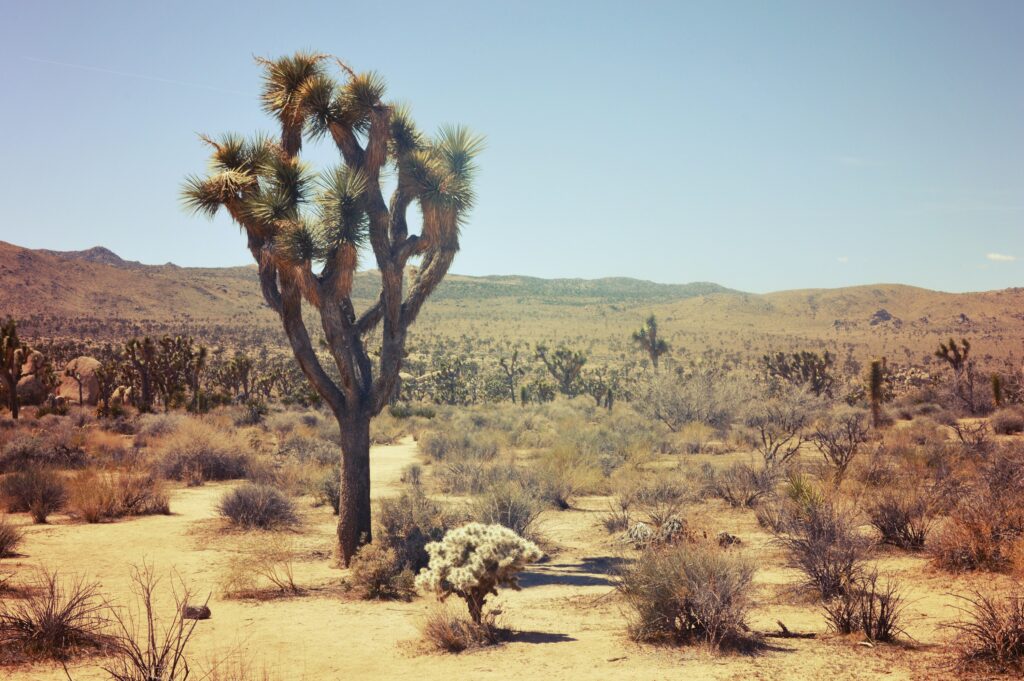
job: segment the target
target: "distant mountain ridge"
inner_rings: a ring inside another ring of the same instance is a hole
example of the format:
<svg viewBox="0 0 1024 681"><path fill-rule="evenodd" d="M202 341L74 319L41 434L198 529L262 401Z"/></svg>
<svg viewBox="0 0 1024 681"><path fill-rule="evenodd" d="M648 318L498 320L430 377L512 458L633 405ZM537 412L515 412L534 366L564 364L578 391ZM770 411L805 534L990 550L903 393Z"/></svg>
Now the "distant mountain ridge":
<svg viewBox="0 0 1024 681"><path fill-rule="evenodd" d="M808 289L759 294L739 292L713 283L663 284L622 277L595 279L548 279L512 275L478 276L448 275L426 306L413 332L424 339L487 337L505 342L566 342L586 347L597 343L632 353L628 338L648 314L657 314L664 337L682 352L693 353L706 349L732 349L750 354L788 348L848 349L861 358L877 356L929 363L939 341L968 336L982 353L1000 357L1020 356L1024 350L1024 288L974 293L949 293L896 284L879 284L832 289ZM146 329L197 334L212 327L243 334L259 331L266 338L283 339L279 321L262 299L255 266L198 268L128 262L106 247L66 252L27 249L0 241L0 313L31 322L25 328L40 336L90 336L114 339ZM356 274L353 293L357 309L365 309L379 294L377 273L369 271ZM307 322L314 333L320 325L311 311Z"/></svg>

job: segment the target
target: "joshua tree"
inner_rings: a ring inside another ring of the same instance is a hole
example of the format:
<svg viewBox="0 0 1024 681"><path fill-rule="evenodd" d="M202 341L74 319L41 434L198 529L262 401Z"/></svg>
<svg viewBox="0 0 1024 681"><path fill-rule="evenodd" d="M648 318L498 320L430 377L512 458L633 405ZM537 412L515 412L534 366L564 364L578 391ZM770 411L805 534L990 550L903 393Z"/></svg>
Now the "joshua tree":
<svg viewBox="0 0 1024 681"><path fill-rule="evenodd" d="M883 395L883 385L886 360L884 358L872 360L870 367L868 392L872 418L872 424L875 428L879 428L881 423L881 406Z"/></svg>
<svg viewBox="0 0 1024 681"><path fill-rule="evenodd" d="M153 396L153 375L156 362L157 348L151 338L147 337L140 341L134 338L125 344L125 355L138 376L141 393L137 404L140 412L148 412L152 410Z"/></svg>
<svg viewBox="0 0 1024 681"><path fill-rule="evenodd" d="M959 347L954 339L950 337L949 344L941 343L934 355L946 362L952 371L953 375L952 393L961 400L972 414L976 412L974 393L974 360L970 358L971 345L968 340L962 338Z"/></svg>
<svg viewBox="0 0 1024 681"><path fill-rule="evenodd" d="M499 360L499 365L503 373L512 403L516 404L517 385L520 378L525 375L526 369L521 366L518 347L517 346L509 357L501 357Z"/></svg>
<svg viewBox="0 0 1024 681"><path fill-rule="evenodd" d="M659 337L656 317L652 314L646 321L644 326L640 329L632 334L632 338L633 342L643 349L648 355L655 371L657 371L660 357L669 351L669 346L667 342Z"/></svg>
<svg viewBox="0 0 1024 681"><path fill-rule="evenodd" d="M569 397L576 397L583 389L581 378L581 372L588 358L581 352L569 349L563 346L556 349L552 354L545 345L536 345L536 356L541 359L550 374L556 381L560 392Z"/></svg>
<svg viewBox="0 0 1024 681"><path fill-rule="evenodd" d="M820 355L810 351L801 351L790 355L781 352L763 355L762 362L768 376L773 379L779 379L798 387L805 387L819 397L823 396L831 398L835 381L831 373L835 358L827 351Z"/></svg>
<svg viewBox="0 0 1024 681"><path fill-rule="evenodd" d="M19 415L19 402L17 392L17 385L21 377L22 367L30 352L26 343L20 341L17 334L16 323L13 318L7 317L0 325L0 381L5 389L9 408L13 419L17 420Z"/></svg>
<svg viewBox="0 0 1024 681"><path fill-rule="evenodd" d="M474 200L475 159L483 141L462 127L443 128L435 138L427 137L416 128L406 108L383 102L385 83L377 73L356 73L343 63L320 54L298 53L274 60L257 59L264 71L262 105L280 124L280 138L227 136L203 139L212 149L211 170L206 176L187 178L183 192L185 203L192 210L212 217L222 206L246 234L266 303L279 315L296 360L314 389L331 409L340 426L342 451L338 534L342 559L347 565L360 545L371 538L369 452L369 421L390 402L404 358L407 333L427 299L445 276L459 247L459 231ZM377 301L358 314L351 295L360 250L368 244L381 283ZM342 163L315 176L299 157L304 140L327 138L338 148ZM335 383L321 364L302 313L306 304L319 315L326 346L341 378ZM420 234L410 234L406 214L415 202L423 218ZM383 197L383 175L394 179L390 202ZM419 262L406 289L406 267L417 258ZM365 343L372 331L380 350L372 353ZM327 73L332 65L339 67L343 82L338 82Z"/></svg>

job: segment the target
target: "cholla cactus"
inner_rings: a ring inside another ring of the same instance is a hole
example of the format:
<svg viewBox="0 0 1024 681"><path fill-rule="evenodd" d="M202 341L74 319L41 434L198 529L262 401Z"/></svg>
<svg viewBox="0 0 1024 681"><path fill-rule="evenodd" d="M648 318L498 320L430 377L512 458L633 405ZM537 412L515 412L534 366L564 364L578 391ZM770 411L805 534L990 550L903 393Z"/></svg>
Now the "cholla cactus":
<svg viewBox="0 0 1024 681"><path fill-rule="evenodd" d="M435 592L442 601L454 593L466 601L473 621L480 624L484 603L488 595L496 595L498 586L509 587L518 590L517 574L528 564L541 558L542 552L534 543L524 539L503 525L471 523L448 532L441 541L428 543L425 548L430 557L428 567L424 568L416 578L416 586L422 590Z"/></svg>

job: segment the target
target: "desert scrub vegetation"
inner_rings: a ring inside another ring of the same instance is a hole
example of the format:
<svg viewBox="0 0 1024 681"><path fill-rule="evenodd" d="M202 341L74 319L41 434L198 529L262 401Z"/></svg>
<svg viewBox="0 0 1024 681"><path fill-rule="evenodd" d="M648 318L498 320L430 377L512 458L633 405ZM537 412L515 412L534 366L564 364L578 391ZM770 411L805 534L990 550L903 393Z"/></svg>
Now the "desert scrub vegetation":
<svg viewBox="0 0 1024 681"><path fill-rule="evenodd" d="M757 642L748 634L747 619L751 605L751 586L755 571L753 563L741 554L702 544L680 543L649 548L641 552L634 562L623 567L617 576L616 587L632 613L628 631L635 641L679 645L706 644L714 648L748 648Z"/></svg>
<svg viewBox="0 0 1024 681"><path fill-rule="evenodd" d="M45 524L50 515L64 509L67 501L67 491L65 483L61 475L52 469L36 466L32 466L22 471L8 474L0 481L0 495L8 512L28 512L35 523Z"/></svg>
<svg viewBox="0 0 1024 681"><path fill-rule="evenodd" d="M486 525L499 525L507 528L518 535L534 541L538 540L535 524L542 510L542 505L531 491L520 483L515 481L509 481L494 485L473 499L471 503L469 514L474 521Z"/></svg>
<svg viewBox="0 0 1024 681"><path fill-rule="evenodd" d="M293 538L278 533L247 538L228 560L221 582L224 595L230 598L262 599L301 594L304 590L296 583L294 571L296 552Z"/></svg>
<svg viewBox="0 0 1024 681"><path fill-rule="evenodd" d="M421 626L421 634L434 648L441 652L458 653L471 649L494 645L500 642L504 633L497 623L496 616L485 612L480 623L476 623L443 604L428 612Z"/></svg>
<svg viewBox="0 0 1024 681"><path fill-rule="evenodd" d="M955 647L961 668L967 671L976 671L979 666L998 673L1024 673L1024 594L1018 590L1005 596L977 592L961 597L960 616L957 621L946 625L956 632Z"/></svg>
<svg viewBox="0 0 1024 681"><path fill-rule="evenodd" d="M109 622L106 603L100 593L98 585L79 578L64 578L56 571L40 570L22 599L0 599L0 659L44 659L65 660L77 653L110 648L113 641L107 633Z"/></svg>
<svg viewBox="0 0 1024 681"><path fill-rule="evenodd" d="M542 553L537 546L504 526L470 523L447 532L443 539L426 545L429 562L416 578L415 583L418 589L436 594L441 601L454 594L465 601L472 621L477 625L482 625L485 603L489 595L497 595L498 587L518 589L518 574L528 564L541 559Z"/></svg>
<svg viewBox="0 0 1024 681"><path fill-rule="evenodd" d="M148 472L119 471L107 472L87 469L74 475L68 482L68 494L67 509L70 515L89 523L96 523L128 516L159 515L170 514L169 496L163 480Z"/></svg>
<svg viewBox="0 0 1024 681"><path fill-rule="evenodd" d="M807 587L817 591L824 600L848 593L862 574L870 541L859 534L850 509L842 509L832 500L821 500L811 503L789 502L781 505L776 517L770 520L765 516L765 525L774 526L777 541L786 552L787 565L802 572Z"/></svg>
<svg viewBox="0 0 1024 681"><path fill-rule="evenodd" d="M218 504L217 511L234 526L245 529L280 529L297 525L298 519L293 503L279 490L271 486L245 483L238 487L226 492Z"/></svg>
<svg viewBox="0 0 1024 681"><path fill-rule="evenodd" d="M220 431L200 420L188 419L168 436L155 444L158 469L167 478L197 484L206 481L216 481L245 478L250 469L253 460L248 446L242 443L234 433Z"/></svg>
<svg viewBox="0 0 1024 681"><path fill-rule="evenodd" d="M350 585L360 597L370 599L410 599L415 593L414 580L417 572L428 566L430 557L426 549L427 544L441 540L447 532L458 524L459 516L440 504L428 498L419 487L413 487L395 498L381 500L377 516L377 526L374 543L362 546L351 563Z"/></svg>
<svg viewBox="0 0 1024 681"><path fill-rule="evenodd" d="M922 550L935 520L933 506L928 493L914 489L898 488L884 493L869 502L866 510L872 526L878 531L882 543L913 551Z"/></svg>
<svg viewBox="0 0 1024 681"><path fill-rule="evenodd" d="M199 620L186 616L191 605L192 592L178 575L172 575L173 582L170 591L172 607L165 613L157 607L157 594L161 581L150 564L132 568L132 592L136 600L128 607L116 607L111 610L112 632L111 654L102 668L113 681L184 681L191 675L187 649Z"/></svg>
<svg viewBox="0 0 1024 681"><path fill-rule="evenodd" d="M1024 534L1024 448L1016 445L996 449L987 460L978 465L971 478L956 497L943 523L938 527L932 549L937 565L953 571L983 570L1006 571L1012 567Z"/></svg>
<svg viewBox="0 0 1024 681"><path fill-rule="evenodd" d="M902 627L905 605L900 586L896 580L890 579L882 583L876 570L856 577L845 591L823 602L827 625L831 631L840 634L862 634L868 641L890 643L905 633Z"/></svg>
<svg viewBox="0 0 1024 681"><path fill-rule="evenodd" d="M835 409L819 418L811 432L810 439L822 456L833 485L838 487L862 445L868 441L870 432L869 414L865 411L849 407Z"/></svg>
<svg viewBox="0 0 1024 681"><path fill-rule="evenodd" d="M709 465L704 467L702 471L705 495L721 499L735 507L755 508L763 500L773 497L780 478L779 472L773 468L767 467L757 468L739 461L720 471Z"/></svg>
<svg viewBox="0 0 1024 681"><path fill-rule="evenodd" d="M23 539L24 534L20 528L15 525L5 516L0 515L0 558L5 558L15 555L18 547Z"/></svg>
<svg viewBox="0 0 1024 681"><path fill-rule="evenodd" d="M1017 406L1000 409L990 416L990 426L994 432L1001 435L1010 435L1024 432L1024 408Z"/></svg>

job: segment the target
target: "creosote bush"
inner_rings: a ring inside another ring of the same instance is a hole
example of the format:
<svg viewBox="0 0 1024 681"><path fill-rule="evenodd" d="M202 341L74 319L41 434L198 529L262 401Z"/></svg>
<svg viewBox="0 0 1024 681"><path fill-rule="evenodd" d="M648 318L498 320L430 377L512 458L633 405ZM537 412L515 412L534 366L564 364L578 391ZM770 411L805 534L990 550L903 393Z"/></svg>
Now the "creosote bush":
<svg viewBox="0 0 1024 681"><path fill-rule="evenodd" d="M32 466L23 471L8 474L0 482L0 496L4 501L8 512L29 512L36 523L46 523L49 515L63 509L67 500L67 491L63 480L57 472L47 468Z"/></svg>
<svg viewBox="0 0 1024 681"><path fill-rule="evenodd" d="M778 473L774 468L768 467L756 469L744 463L736 463L721 471L716 471L710 466L704 470L705 493L713 497L722 499L732 506L752 508L756 506L764 499L773 495L779 479Z"/></svg>
<svg viewBox="0 0 1024 681"><path fill-rule="evenodd" d="M218 504L218 512L233 524L246 529L275 529L295 525L298 521L292 502L277 489L269 486L247 483L226 493Z"/></svg>
<svg viewBox="0 0 1024 681"><path fill-rule="evenodd" d="M518 573L528 564L540 559L543 552L535 545L504 526L492 524L471 523L448 532L441 541L427 544L426 549L430 557L428 565L415 579L416 586L423 591L433 592L442 600L454 594L465 600L472 620L477 626L483 622L483 609L488 595L496 595L498 586L518 589Z"/></svg>
<svg viewBox="0 0 1024 681"><path fill-rule="evenodd" d="M630 634L637 641L685 645L704 643L716 648L747 648L757 644L747 633L746 619L751 606L750 591L755 569L752 562L740 554L701 544L683 543L644 550L634 563L622 569L618 576L617 589L633 612Z"/></svg>
<svg viewBox="0 0 1024 681"><path fill-rule="evenodd" d="M78 651L106 648L113 642L105 632L109 622L106 612L106 604L100 595L98 585L81 579L64 579L57 572L40 571L35 582L22 599L0 599L0 657L7 656L16 659L46 658L64 661Z"/></svg>

